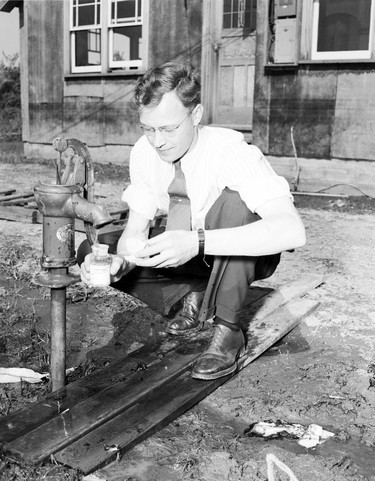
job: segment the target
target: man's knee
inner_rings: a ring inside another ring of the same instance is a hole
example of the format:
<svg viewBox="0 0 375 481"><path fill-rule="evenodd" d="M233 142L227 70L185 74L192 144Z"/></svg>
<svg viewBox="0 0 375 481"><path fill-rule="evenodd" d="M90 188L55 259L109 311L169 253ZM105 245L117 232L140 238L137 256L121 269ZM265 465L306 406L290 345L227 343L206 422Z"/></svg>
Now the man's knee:
<svg viewBox="0 0 375 481"><path fill-rule="evenodd" d="M212 206L207 214L205 224L205 229L226 228L235 227L252 223L261 219L257 214L250 211L245 203L241 198L238 192L227 188L226 187L219 197Z"/></svg>
<svg viewBox="0 0 375 481"><path fill-rule="evenodd" d="M255 268L255 276L254 280L258 280L265 279L271 276L275 271L280 261L281 254L273 254L275 255L262 256L258 258Z"/></svg>

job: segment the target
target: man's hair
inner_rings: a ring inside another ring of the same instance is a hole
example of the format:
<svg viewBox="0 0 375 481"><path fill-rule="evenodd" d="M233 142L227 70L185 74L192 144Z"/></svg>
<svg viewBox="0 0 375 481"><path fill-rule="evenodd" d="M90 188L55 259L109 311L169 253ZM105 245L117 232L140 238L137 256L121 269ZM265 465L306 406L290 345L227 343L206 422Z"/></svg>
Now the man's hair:
<svg viewBox="0 0 375 481"><path fill-rule="evenodd" d="M196 69L190 65L176 62L168 62L150 69L138 80L134 93L134 102L138 110L146 106L155 107L159 104L164 94L173 91L175 91L179 99L186 108L191 110L201 102L201 88L199 75Z"/></svg>

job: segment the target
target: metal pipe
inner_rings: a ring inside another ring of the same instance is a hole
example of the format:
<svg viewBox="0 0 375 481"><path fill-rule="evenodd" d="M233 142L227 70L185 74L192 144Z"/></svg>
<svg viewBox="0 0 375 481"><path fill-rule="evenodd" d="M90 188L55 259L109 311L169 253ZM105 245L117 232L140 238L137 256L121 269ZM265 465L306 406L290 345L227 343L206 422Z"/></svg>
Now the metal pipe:
<svg viewBox="0 0 375 481"><path fill-rule="evenodd" d="M66 287L60 288L51 288L51 366L52 392L65 387L66 358Z"/></svg>
<svg viewBox="0 0 375 481"><path fill-rule="evenodd" d="M66 358L66 287L72 283L75 277L68 273L68 268L76 263L74 232L74 220L78 218L85 222L86 234L89 241L92 245L96 239L96 229L113 221L108 212L101 206L94 203L94 170L91 157L86 146L80 140L58 138L52 143L60 155L57 166L58 174L58 184L37 184L34 188L34 194L39 210L43 215L43 254L40 263L45 270L34 277L37 284L51 288L51 344L50 367L53 392L65 386ZM61 153L68 149L72 150L67 156L65 170L61 175Z"/></svg>

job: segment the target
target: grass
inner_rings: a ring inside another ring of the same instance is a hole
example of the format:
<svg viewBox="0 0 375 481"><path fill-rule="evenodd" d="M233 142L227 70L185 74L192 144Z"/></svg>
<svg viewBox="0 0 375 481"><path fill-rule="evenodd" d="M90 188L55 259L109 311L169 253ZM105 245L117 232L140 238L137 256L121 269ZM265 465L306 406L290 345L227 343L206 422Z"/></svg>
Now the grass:
<svg viewBox="0 0 375 481"><path fill-rule="evenodd" d="M9 238L0 244L0 365L4 367L26 367L39 372L47 372L49 364L49 335L41 336L36 328L36 314L32 304L26 305L22 300L22 288L36 288L32 281L33 273L39 270L39 258L29 245ZM5 481L38 481L42 480L65 481L77 481L82 478L76 471L53 463L36 467L24 466L1 454L0 459L0 480ZM24 382L0 384L0 417L6 416L44 397L50 390L49 381L36 384L32 384ZM39 292L42 297L44 292L40 288Z"/></svg>

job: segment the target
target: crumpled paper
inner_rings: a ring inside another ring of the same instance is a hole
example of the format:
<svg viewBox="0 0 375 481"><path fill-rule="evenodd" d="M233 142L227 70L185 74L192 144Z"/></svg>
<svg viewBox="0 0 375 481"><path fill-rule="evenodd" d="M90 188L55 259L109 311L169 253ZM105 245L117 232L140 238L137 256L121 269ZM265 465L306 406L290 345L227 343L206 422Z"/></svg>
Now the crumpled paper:
<svg viewBox="0 0 375 481"><path fill-rule="evenodd" d="M297 423L288 423L278 420L276 422L268 421L263 421L251 424L244 432L245 436L254 436L272 439L286 437L297 439L299 444L307 448L312 448L319 444L321 444L335 434L325 430L320 426L316 424L309 424L307 427Z"/></svg>
<svg viewBox="0 0 375 481"><path fill-rule="evenodd" d="M15 383L23 381L30 383L37 383L42 382L43 378L49 377L48 373L41 374L27 368L0 368L0 383Z"/></svg>

